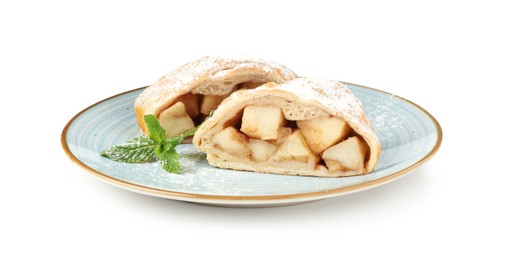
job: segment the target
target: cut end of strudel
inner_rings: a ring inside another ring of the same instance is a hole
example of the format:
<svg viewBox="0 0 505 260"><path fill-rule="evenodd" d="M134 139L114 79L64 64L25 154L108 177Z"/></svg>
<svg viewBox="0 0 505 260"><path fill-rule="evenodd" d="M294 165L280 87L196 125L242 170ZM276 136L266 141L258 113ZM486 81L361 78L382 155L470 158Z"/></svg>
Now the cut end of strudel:
<svg viewBox="0 0 505 260"><path fill-rule="evenodd" d="M235 92L222 103L210 119L202 124L192 140L195 147L207 154L207 160L211 165L222 168L279 174L327 177L336 177L360 175L370 173L376 165L380 151L380 143L369 120L366 116L361 103L343 83L337 81L305 78L298 78L282 84L269 83L254 89Z"/></svg>
<svg viewBox="0 0 505 260"><path fill-rule="evenodd" d="M147 133L143 115L152 114L157 116L168 137L176 136L189 130L202 122L212 110L216 109L220 103L234 91L244 89L251 89L268 82L274 82L281 83L296 78L296 74L284 66L270 61L248 58L231 58L207 56L188 63L164 76L145 89L135 101L134 105L138 123L143 132Z"/></svg>

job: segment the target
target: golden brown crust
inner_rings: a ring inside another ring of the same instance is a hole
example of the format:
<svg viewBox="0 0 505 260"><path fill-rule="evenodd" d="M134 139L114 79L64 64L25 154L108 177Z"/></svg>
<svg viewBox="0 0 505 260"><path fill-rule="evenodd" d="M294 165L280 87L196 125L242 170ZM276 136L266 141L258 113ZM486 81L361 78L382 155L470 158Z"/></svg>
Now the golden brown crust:
<svg viewBox="0 0 505 260"><path fill-rule="evenodd" d="M293 175L305 175L327 177L349 176L370 173L374 168L377 162L381 147L378 139L370 122L366 116L361 103L347 88L343 83L336 81L305 78L299 78L276 86L264 86L254 89L235 92L231 96L224 100L211 118L202 124L193 139L193 143L197 149L207 153L207 158L210 164L221 168ZM313 168L297 165L293 162L289 162L293 167L288 164L257 163L246 159L242 160L235 158L231 158L214 148L211 142L212 136L222 130L224 125L248 105L273 105L278 106L282 109L286 119L294 121L311 119L328 114L345 120L354 131L363 138L370 148L370 154L364 172L342 171L331 173L324 167Z"/></svg>
<svg viewBox="0 0 505 260"><path fill-rule="evenodd" d="M165 109L171 105L177 97L181 96L188 93L208 95L225 95L232 91L233 87L240 83L247 82L284 82L296 78L296 74L284 66L268 61L246 58L229 58L208 56L188 63L162 77L144 90L141 94L135 101L135 110L137 117L137 122L144 133L147 132L143 117L147 114L153 114L157 116Z"/></svg>

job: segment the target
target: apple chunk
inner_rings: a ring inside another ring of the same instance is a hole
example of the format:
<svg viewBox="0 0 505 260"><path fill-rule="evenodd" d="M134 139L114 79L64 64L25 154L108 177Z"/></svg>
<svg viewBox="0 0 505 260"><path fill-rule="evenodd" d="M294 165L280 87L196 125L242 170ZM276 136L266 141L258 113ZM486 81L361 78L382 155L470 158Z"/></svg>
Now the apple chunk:
<svg viewBox="0 0 505 260"><path fill-rule="evenodd" d="M294 160L302 162L311 163L315 165L319 160L319 157L312 152L300 130L298 129L293 132L281 145L277 151L274 157L275 161L287 161Z"/></svg>
<svg viewBox="0 0 505 260"><path fill-rule="evenodd" d="M231 155L239 157L245 157L251 154L250 150L248 146L248 141L246 136L233 127L229 126L212 137L212 142L220 148Z"/></svg>
<svg viewBox="0 0 505 260"><path fill-rule="evenodd" d="M256 161L260 162L268 160L275 152L277 148L277 146L266 141L257 139L250 139L249 142L249 147L252 153L252 158Z"/></svg>
<svg viewBox="0 0 505 260"><path fill-rule="evenodd" d="M241 131L250 137L259 139L264 140L274 140L278 138L278 133L279 129L285 122L285 120L281 108L273 106L246 106L243 113L242 120Z"/></svg>
<svg viewBox="0 0 505 260"><path fill-rule="evenodd" d="M326 166L328 168L329 172L343 171L347 171L348 169L341 164L340 162L333 160L325 160Z"/></svg>
<svg viewBox="0 0 505 260"><path fill-rule="evenodd" d="M199 115L200 110L199 109L198 101L198 97L192 93L188 93L177 98L174 102L174 103L181 102L185 105L185 109L187 114L192 118L193 118Z"/></svg>
<svg viewBox="0 0 505 260"><path fill-rule="evenodd" d="M219 105L228 95L224 95L220 96L216 95L205 95L203 98L201 105L200 111L201 113L206 115L210 114L211 111L216 109Z"/></svg>
<svg viewBox="0 0 505 260"><path fill-rule="evenodd" d="M354 136L343 141L329 148L322 154L322 158L325 162L330 172L341 170L352 170L356 171L363 172L364 168L364 162L366 155L368 151L368 146L360 137Z"/></svg>
<svg viewBox="0 0 505 260"><path fill-rule="evenodd" d="M278 137L276 141L278 145L284 142L292 133L292 128L288 127L280 127L278 131Z"/></svg>
<svg viewBox="0 0 505 260"><path fill-rule="evenodd" d="M173 137L183 133L195 127L194 123L190 116L186 112L185 106L183 102L178 102L161 112L159 116L160 125L165 129L167 138Z"/></svg>
<svg viewBox="0 0 505 260"><path fill-rule="evenodd" d="M310 148L318 155L329 147L341 141L350 133L351 129L349 125L345 121L335 117L321 117L313 119L297 121L297 125L300 129L305 137L308 143Z"/></svg>

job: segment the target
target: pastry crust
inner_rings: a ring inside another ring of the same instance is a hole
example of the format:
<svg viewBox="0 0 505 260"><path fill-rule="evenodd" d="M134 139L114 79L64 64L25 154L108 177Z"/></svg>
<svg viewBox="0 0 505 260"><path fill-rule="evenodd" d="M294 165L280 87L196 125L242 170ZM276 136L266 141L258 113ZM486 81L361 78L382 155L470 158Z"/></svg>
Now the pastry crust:
<svg viewBox="0 0 505 260"><path fill-rule="evenodd" d="M372 124L366 116L361 103L344 84L338 81L306 78L298 78L282 84L267 84L252 90L237 91L223 101L212 117L201 125L193 139L193 143L197 149L206 153L208 162L212 165L222 168L291 175L302 175L326 177L335 177L359 175L370 173L376 165L381 149L379 139L375 134ZM354 135L359 135L365 141L369 148L364 167L362 171L354 171L350 170L331 172L323 165L309 166L305 163L295 161L283 162L276 162L271 160L266 162L257 162L245 157L241 158L231 156L215 146L212 142L212 137L228 126L245 107L250 105L269 106L276 106L281 108L286 119L291 121L312 119L328 115L339 118L347 122L352 129Z"/></svg>
<svg viewBox="0 0 505 260"><path fill-rule="evenodd" d="M188 93L207 95L226 95L233 91L235 86L241 83L248 82L276 82L281 83L296 78L296 74L284 66L269 61L247 58L232 58L208 56L188 63L164 76L145 89L135 101L134 105L138 124L143 132L148 133L143 119L144 115L151 114L158 116L164 110L174 103L177 98Z"/></svg>

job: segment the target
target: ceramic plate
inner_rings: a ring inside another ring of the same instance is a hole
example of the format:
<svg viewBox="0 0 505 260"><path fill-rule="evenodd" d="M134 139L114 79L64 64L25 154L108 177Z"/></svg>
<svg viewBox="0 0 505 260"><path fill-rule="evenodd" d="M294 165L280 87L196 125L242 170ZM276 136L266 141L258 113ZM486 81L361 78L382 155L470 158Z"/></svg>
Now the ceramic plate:
<svg viewBox="0 0 505 260"><path fill-rule="evenodd" d="M208 165L204 154L197 152L191 144L181 145L177 148L181 158L182 174L171 174L163 171L157 162L145 164L129 164L115 162L100 156L99 152L111 146L128 141L141 134L136 122L133 104L135 99L144 89L140 88L113 96L90 106L72 118L63 130L61 140L64 149L71 160L101 179L122 188L149 195L190 202L226 206L254 207L275 206L300 203L329 198L378 186L392 181L410 172L425 162L435 154L441 144L442 132L439 124L427 111L406 99L374 89L349 83L345 83L349 88L362 102L368 116L372 122L381 141L382 149L377 166L371 174L361 176L338 178L328 178L288 176L218 169Z"/></svg>

